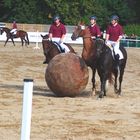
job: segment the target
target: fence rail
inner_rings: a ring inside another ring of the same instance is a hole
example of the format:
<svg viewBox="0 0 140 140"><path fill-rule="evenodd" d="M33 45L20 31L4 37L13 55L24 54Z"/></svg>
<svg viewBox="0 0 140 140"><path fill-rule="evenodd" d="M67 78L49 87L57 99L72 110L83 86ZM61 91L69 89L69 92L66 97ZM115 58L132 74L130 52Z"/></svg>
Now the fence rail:
<svg viewBox="0 0 140 140"><path fill-rule="evenodd" d="M44 34L48 33L50 25L40 24L27 24L17 23L18 29L21 29L27 31L29 34L29 38L30 42L36 42L36 37L38 38L39 42L41 42L41 38L42 39L40 35L41 33ZM140 37L135 38L137 39L125 38L123 38L120 43L124 46L127 47L140 47ZM68 43L81 44L83 43L82 38L80 38L76 41L72 41L71 38L70 38L73 31L75 27L76 26L66 26L67 32L68 33L66 37L66 42ZM12 23L6 23L0 22L0 27L4 27L3 26L10 28L12 27ZM4 34L4 36L0 35L0 41L4 41L6 38ZM17 41L20 39L15 39L15 41ZM38 35L39 33L39 37Z"/></svg>
<svg viewBox="0 0 140 140"><path fill-rule="evenodd" d="M140 38L139 37L135 39L130 39L132 38L128 39L121 39L121 42L120 42L123 46L128 47L140 47Z"/></svg>

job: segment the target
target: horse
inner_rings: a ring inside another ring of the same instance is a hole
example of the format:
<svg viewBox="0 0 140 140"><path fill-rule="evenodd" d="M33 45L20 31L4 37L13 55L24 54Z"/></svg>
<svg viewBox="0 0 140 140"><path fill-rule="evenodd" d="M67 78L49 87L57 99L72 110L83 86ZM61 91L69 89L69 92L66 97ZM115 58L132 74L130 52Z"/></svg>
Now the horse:
<svg viewBox="0 0 140 140"><path fill-rule="evenodd" d="M25 45L29 45L29 40L27 32L22 30L17 30L17 33L16 34L12 34L10 31L12 30L6 27L2 27L1 29L0 27L1 33L2 35L5 31L7 39L6 40L4 45L5 47L9 39L11 39L14 46L15 46L14 39L15 38L20 38L22 43L22 47L23 46L25 41Z"/></svg>
<svg viewBox="0 0 140 140"><path fill-rule="evenodd" d="M53 57L61 53L65 53L64 52L59 45L60 44L58 44L54 42L49 40L49 37L47 33L46 35L42 36L44 35L41 35L42 39L43 53L44 51L45 61L44 60L43 64L48 64ZM69 44L65 43L63 44L67 45L70 50L70 53L76 53L74 50Z"/></svg>
<svg viewBox="0 0 140 140"><path fill-rule="evenodd" d="M92 70L92 87L93 93L95 96L95 79L96 69L100 78L101 85L100 86L99 98L104 98L102 97L106 96L106 84L108 79L111 84L113 80L112 78L112 75L116 76L115 77L114 90L116 94L121 95L121 86L123 78L125 66L126 66L127 54L127 53L124 47L120 47L121 50L124 56L124 59L120 60L119 61L118 66L116 60L113 58L111 49L107 46L106 45L104 40L102 39L92 39L89 29L90 28L87 28L83 29L82 26L78 25L75 29L71 37L72 40L76 40L78 37L82 37L83 39L83 44L82 57L85 61L88 67L89 66ZM119 89L117 83L117 82L118 76L119 74Z"/></svg>

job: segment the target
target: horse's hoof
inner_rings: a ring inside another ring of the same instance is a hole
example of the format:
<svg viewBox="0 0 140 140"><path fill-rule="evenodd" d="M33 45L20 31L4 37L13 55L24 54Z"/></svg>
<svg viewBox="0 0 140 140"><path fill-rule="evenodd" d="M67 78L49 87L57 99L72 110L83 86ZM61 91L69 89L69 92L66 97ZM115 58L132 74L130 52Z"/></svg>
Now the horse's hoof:
<svg viewBox="0 0 140 140"><path fill-rule="evenodd" d="M91 94L91 95L95 96L96 94L95 90L93 90Z"/></svg>
<svg viewBox="0 0 140 140"><path fill-rule="evenodd" d="M45 62L44 60L43 64L47 64L46 60Z"/></svg>
<svg viewBox="0 0 140 140"><path fill-rule="evenodd" d="M117 95L119 92L119 90L118 89L114 89L114 91Z"/></svg>
<svg viewBox="0 0 140 140"><path fill-rule="evenodd" d="M103 94L99 94L98 98L101 99L104 97Z"/></svg>

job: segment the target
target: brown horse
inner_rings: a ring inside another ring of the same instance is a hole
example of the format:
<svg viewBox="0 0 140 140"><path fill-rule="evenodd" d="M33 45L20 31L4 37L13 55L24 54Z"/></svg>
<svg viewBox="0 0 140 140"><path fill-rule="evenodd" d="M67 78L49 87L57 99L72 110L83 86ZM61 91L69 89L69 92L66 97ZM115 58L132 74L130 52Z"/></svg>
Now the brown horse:
<svg viewBox="0 0 140 140"><path fill-rule="evenodd" d="M1 30L1 34L3 34L4 31L6 34L7 39L6 40L4 45L5 47L9 39L11 39L14 46L15 46L14 39L15 38L20 38L22 43L22 47L23 46L25 41L25 45L29 45L29 40L27 32L26 32L22 30L17 30L17 32L14 36L10 31L12 30L6 27L2 27L0 30Z"/></svg>
<svg viewBox="0 0 140 140"><path fill-rule="evenodd" d="M62 51L61 46L58 46L60 45L52 41L49 41L49 37L48 34L46 35L41 35L42 39L43 50L45 58L45 62L44 60L43 64L48 64L51 59L55 56L60 53L63 53L63 49ZM65 45L67 45L70 50L71 53L75 53L74 49L68 44L66 42Z"/></svg>
<svg viewBox="0 0 140 140"><path fill-rule="evenodd" d="M114 60L112 54L111 50L107 45L106 47L105 43L103 39L92 39L91 36L90 32L88 28L82 29L80 25L79 24L71 36L72 40L76 40L78 37L82 37L83 39L83 46L82 57L85 61L88 66L91 67L92 71L92 74L93 94L95 94L95 77L96 69L98 73L100 78L101 85L101 89L99 94L99 98L101 98L104 96L106 96L106 84L107 80L112 81L112 73L114 74L115 78L114 89L116 94L121 95L121 85L122 81L127 58L127 54L124 48L122 46L121 49L122 50L124 57L124 59L120 60L118 65L116 64L116 60ZM119 89L117 89L117 81L118 73L120 74L119 77ZM119 66L119 70L118 68Z"/></svg>

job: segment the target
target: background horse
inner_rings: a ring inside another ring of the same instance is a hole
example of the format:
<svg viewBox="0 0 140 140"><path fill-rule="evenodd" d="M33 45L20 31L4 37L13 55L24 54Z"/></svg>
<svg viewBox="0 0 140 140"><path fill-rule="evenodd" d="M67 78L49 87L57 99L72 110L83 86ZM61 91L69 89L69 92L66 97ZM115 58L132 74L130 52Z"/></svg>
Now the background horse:
<svg viewBox="0 0 140 140"><path fill-rule="evenodd" d="M41 35L42 39L43 51L46 59L45 60L43 63L44 64L48 63L46 64L48 64L51 59L58 54L63 52L64 51L60 49L62 48L58 45L60 44L55 44L54 42L49 40L49 38L48 34L46 35ZM75 53L74 49L68 44L66 42L65 45L67 45L70 50L71 53Z"/></svg>
<svg viewBox="0 0 140 140"><path fill-rule="evenodd" d="M119 65L116 65L116 61L114 59L113 61L112 53L110 49L110 48L105 45L104 40L99 39L95 40L92 39L91 36L90 32L88 28L82 29L80 25L79 24L71 36L72 40L76 40L78 37L82 37L83 39L83 46L82 57L85 61L88 66L91 67L92 71L92 75L93 93L95 92L95 74L97 69L100 78L101 86L99 97L101 98L104 96L106 96L106 82L108 79L111 83L112 79L112 73L114 74L115 78L115 82L114 86L115 92L116 93L119 95L121 94L121 85L122 81L127 58L127 54L124 48L122 47L121 49L123 53L124 57L125 58L119 61ZM117 89L117 81L118 73L120 74L119 79L119 89ZM119 72L117 71L119 70ZM119 66L119 69L118 68Z"/></svg>
<svg viewBox="0 0 140 140"><path fill-rule="evenodd" d="M17 30L17 32L14 36L10 31L12 30L6 27L2 27L0 30L1 30L1 34L3 34L4 31L6 34L7 39L6 40L4 45L5 47L9 39L11 39L14 46L15 46L14 39L15 38L20 38L22 43L22 47L25 41L25 45L29 45L29 40L27 32L26 32L22 30Z"/></svg>

